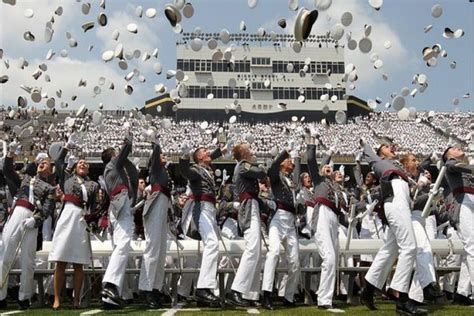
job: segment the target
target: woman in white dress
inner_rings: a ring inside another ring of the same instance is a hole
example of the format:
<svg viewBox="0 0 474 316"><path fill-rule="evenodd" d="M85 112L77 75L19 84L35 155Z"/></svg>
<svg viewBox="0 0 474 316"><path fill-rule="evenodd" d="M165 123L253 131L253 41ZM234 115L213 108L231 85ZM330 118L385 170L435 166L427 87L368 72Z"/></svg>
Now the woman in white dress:
<svg viewBox="0 0 474 316"><path fill-rule="evenodd" d="M66 265L69 263L73 264L74 270L74 299L73 303L75 308L80 306L80 293L84 276L83 269L83 265L91 263L91 254L89 234L86 230L86 222L83 218L83 215L94 211L96 203L96 197L98 193L98 184L88 178L89 169L89 165L85 159L79 159L75 165L75 159L72 155L69 159L67 168L64 171L64 158L68 150L64 149L56 162L56 168L58 173L60 185L64 193L63 206L56 224L52 244L52 250L49 256L49 261L57 262L54 277L54 292L55 296L53 306L54 311L59 309L61 292L64 282Z"/></svg>

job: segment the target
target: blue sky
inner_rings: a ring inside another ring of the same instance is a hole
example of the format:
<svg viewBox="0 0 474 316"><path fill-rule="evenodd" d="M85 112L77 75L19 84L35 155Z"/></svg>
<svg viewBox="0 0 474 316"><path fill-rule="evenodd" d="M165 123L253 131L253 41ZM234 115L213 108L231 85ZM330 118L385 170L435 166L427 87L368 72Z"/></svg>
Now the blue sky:
<svg viewBox="0 0 474 316"><path fill-rule="evenodd" d="M96 27L84 34L80 25L88 21L95 21L100 11L99 0L54 0L17 0L15 7L0 2L0 46L4 51L0 66L0 75L9 75L9 82L0 85L0 104L15 104L19 94L28 97L26 92L18 87L22 84L41 87L49 96L55 96L57 105L62 101L67 102L70 108L77 108L83 103L92 109L103 103L106 109L141 107L147 99L155 97L154 85L162 83L170 89L174 87L175 81L165 79L166 70L176 68L176 54L175 43L181 36L174 33L163 12L164 4L175 1L144 0L140 1L106 0L105 12L109 18L107 27ZM407 97L407 105L422 110L452 111L457 108L462 111L473 110L472 99L462 99L464 93L474 93L474 44L472 32L474 28L474 4L466 0L385 0L381 10L377 11L370 7L367 0L333 0L332 7L321 13L313 28L313 34L321 34L330 30L344 12L351 11L355 20L345 31L352 31L352 37L358 39L362 36L364 24L371 24L373 29L370 36L374 44L372 52L376 52L384 62L383 69L375 70L369 59L370 55L346 49L346 63L354 63L360 75L355 90L349 92L363 99L380 97L384 102L389 102L391 93L399 93L403 87L414 88L411 82L414 74L427 74L429 86L424 93L418 93L415 98ZM249 8L246 0L200 0L192 2L195 12L191 20L183 17L182 26L186 32L191 32L196 26L202 28L204 32L218 32L224 28L237 33L240 21L245 20L248 33L255 33L260 26L269 31L292 33L296 12L289 10L287 0L259 0L256 9ZM158 59L152 58L144 62L140 58L131 61L127 70L120 70L116 59L106 64L101 58L103 51L114 49L118 42L123 44L125 50L140 50L151 54L154 48L160 49ZM439 57L437 67L429 68L422 59L421 48L440 43L449 55L445 58ZM60 4L64 10L63 16L55 16L53 40L48 44L44 40L45 24ZM146 83L140 83L136 77L129 82L135 89L132 95L124 94L125 75L137 68L146 79ZM153 19L136 17L135 11L137 6L157 9L157 16ZM444 39L442 34L445 27L465 30L465 35L458 39ZM31 76L41 63L48 65L48 69L36 82ZM444 13L438 18L431 17L431 9L434 4L441 4ZM79 44L76 48L70 48L65 35L68 30ZM37 38L33 43L23 40L23 33L29 29ZM82 2L90 2L92 7L88 16L81 13ZM163 75L156 75L152 69L155 62L160 62L163 67ZM17 67L20 56L29 61L29 66L22 70ZM128 23L137 23L138 34L129 33L126 29ZM285 31L278 27L276 22L283 17L287 19L288 25ZM314 10L314 1L299 0L299 5ZM51 61L45 60L49 48L57 53ZM112 31L117 28L121 33L118 41L112 40ZM29 19L24 16L24 11L29 8L33 9L35 15ZM102 92L95 97L92 91L95 86L101 86ZM77 84L81 78L87 80L87 86L79 88ZM423 28L430 24L434 26L430 33L424 33ZM393 46L387 50L382 46L387 39ZM456 108L451 102L456 96L461 101ZM98 85L101 75L107 79L104 86ZM69 54L66 58L60 56L61 49L66 49ZM54 92L62 88L62 99L57 98ZM453 71L448 64L455 60L458 66ZM114 82L115 90L106 89L109 82ZM390 77L386 82L381 78L384 72ZM51 82L44 81L45 74L49 74ZM9 60L10 68L5 67L3 60ZM72 95L77 95L76 101L71 100ZM28 98L29 105L36 104ZM94 45L93 49L89 52L89 45Z"/></svg>

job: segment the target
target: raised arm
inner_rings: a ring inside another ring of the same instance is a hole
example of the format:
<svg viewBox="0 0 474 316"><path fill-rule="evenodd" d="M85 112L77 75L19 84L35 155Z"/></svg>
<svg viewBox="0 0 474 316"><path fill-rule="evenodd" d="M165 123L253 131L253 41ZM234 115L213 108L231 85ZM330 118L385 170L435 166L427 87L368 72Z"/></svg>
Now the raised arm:
<svg viewBox="0 0 474 316"><path fill-rule="evenodd" d="M308 144L307 147L307 159L308 169L313 185L313 186L317 186L322 180L322 178L320 174L319 175L319 170L316 157L316 145L312 144Z"/></svg>
<svg viewBox="0 0 474 316"><path fill-rule="evenodd" d="M289 157L289 153L285 150L283 150L273 161L267 173L269 178L272 183L279 181L279 178L280 166L283 161Z"/></svg>
<svg viewBox="0 0 474 316"><path fill-rule="evenodd" d="M299 156L294 158L294 164L293 177L293 181L298 189L300 187L300 183L301 165L301 156L300 158Z"/></svg>
<svg viewBox="0 0 474 316"><path fill-rule="evenodd" d="M4 160L3 169L3 174L5 178L8 188L11 193L12 196L15 196L17 192L21 185L21 180L18 174L14 169L14 156L9 154L8 153Z"/></svg>
<svg viewBox="0 0 474 316"><path fill-rule="evenodd" d="M354 166L353 171L354 177L356 181L357 187L361 187L364 183L363 181L363 177L361 165L359 161L356 161L356 165Z"/></svg>
<svg viewBox="0 0 474 316"><path fill-rule="evenodd" d="M368 162L370 166L376 162L380 161L383 159L377 155L374 151L368 144L364 142L363 145L363 155L364 159Z"/></svg>
<svg viewBox="0 0 474 316"><path fill-rule="evenodd" d="M58 157L55 161L55 172L58 183L60 186L61 190L65 191L64 190L64 184L66 176L65 173L65 158L68 152L68 150L64 147L63 147Z"/></svg>
<svg viewBox="0 0 474 316"><path fill-rule="evenodd" d="M153 145L153 152L151 157L150 170L150 182L152 183L156 182L156 180L161 172L163 172L163 167L161 163L161 156L162 152L161 147L159 143L155 142Z"/></svg>
<svg viewBox="0 0 474 316"><path fill-rule="evenodd" d="M191 168L189 156L185 155L186 156L181 157L179 161L179 167L181 172L184 177L190 181L197 180L200 176L200 174L193 168Z"/></svg>
<svg viewBox="0 0 474 316"><path fill-rule="evenodd" d="M131 134L128 134L125 139L124 143L118 155L114 158L116 167L120 169L124 167L125 162L128 158L128 157L132 150L132 138Z"/></svg>
<svg viewBox="0 0 474 316"><path fill-rule="evenodd" d="M266 173L263 167L257 166L254 165L248 162L243 162L243 165L241 169L240 167L239 173L241 176L246 178L253 179L262 179L266 177Z"/></svg>
<svg viewBox="0 0 474 316"><path fill-rule="evenodd" d="M223 155L222 151L220 147L216 148L210 155L211 159L214 160L219 158Z"/></svg>
<svg viewBox="0 0 474 316"><path fill-rule="evenodd" d="M446 161L446 167L448 172L456 173L468 173L473 174L474 172L474 165L472 165L457 161L453 159Z"/></svg>

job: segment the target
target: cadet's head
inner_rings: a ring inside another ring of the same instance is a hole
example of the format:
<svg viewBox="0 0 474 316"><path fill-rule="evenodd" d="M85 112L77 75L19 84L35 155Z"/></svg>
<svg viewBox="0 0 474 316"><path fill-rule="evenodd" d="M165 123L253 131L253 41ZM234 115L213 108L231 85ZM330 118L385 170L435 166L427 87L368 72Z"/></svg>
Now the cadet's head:
<svg viewBox="0 0 474 316"><path fill-rule="evenodd" d="M146 182L144 178L139 178L138 185L138 190L140 191L144 191L146 186Z"/></svg>
<svg viewBox="0 0 474 316"><path fill-rule="evenodd" d="M106 165L110 162L112 158L114 158L117 154L114 148L110 147L109 147L102 152L101 157L104 164L105 165Z"/></svg>
<svg viewBox="0 0 474 316"><path fill-rule="evenodd" d="M75 169L75 173L80 176L83 177L87 176L89 172L89 163L83 158L81 158L76 164Z"/></svg>
<svg viewBox="0 0 474 316"><path fill-rule="evenodd" d="M292 158L289 157L284 160L283 161L280 165L280 171L287 173L291 173L293 171L294 167L294 163Z"/></svg>
<svg viewBox="0 0 474 316"><path fill-rule="evenodd" d="M212 161L210 153L208 149L204 147L199 147L199 148L195 150L192 156L195 163L200 164L204 164L209 165L211 162Z"/></svg>
<svg viewBox="0 0 474 316"><path fill-rule="evenodd" d="M320 168L320 175L326 177L331 177L333 172L333 169L331 165L327 164Z"/></svg>
<svg viewBox="0 0 474 316"><path fill-rule="evenodd" d="M303 172L300 176L301 185L306 188L310 188L312 184L311 182L311 178L308 172Z"/></svg>
<svg viewBox="0 0 474 316"><path fill-rule="evenodd" d="M252 154L248 145L243 143L235 146L232 151L235 160L236 159L238 161L245 160L250 161L252 158Z"/></svg>
<svg viewBox="0 0 474 316"><path fill-rule="evenodd" d="M377 181L375 177L374 171L373 173L372 171L368 173L367 174L364 180L364 184L367 186L371 186L375 184Z"/></svg>
<svg viewBox="0 0 474 316"><path fill-rule="evenodd" d="M426 169L424 171L424 175L431 183L432 181L432 176L430 172Z"/></svg>
<svg viewBox="0 0 474 316"><path fill-rule="evenodd" d="M377 155L383 158L389 159L393 159L396 157L395 148L395 147L396 146L385 143L381 145L380 145L377 151Z"/></svg>
<svg viewBox="0 0 474 316"><path fill-rule="evenodd" d="M343 184L344 178L343 173L342 175L341 171L337 170L333 172L332 176L334 181L339 184Z"/></svg>
<svg viewBox="0 0 474 316"><path fill-rule="evenodd" d="M419 162L415 155L411 153L410 153L403 155L400 159L400 161L407 172L408 172L413 176L418 176L419 172L418 168L419 166Z"/></svg>
<svg viewBox="0 0 474 316"><path fill-rule="evenodd" d="M52 165L50 160L49 157L45 157L36 161L37 163L37 174L43 177L49 177L52 173Z"/></svg>
<svg viewBox="0 0 474 316"><path fill-rule="evenodd" d="M463 160L465 156L465 154L461 148L453 146L451 148L451 146L446 149L442 157L443 158L443 162L445 162L450 159Z"/></svg>
<svg viewBox="0 0 474 316"><path fill-rule="evenodd" d="M166 165L168 161L167 162L167 158L166 154L162 153L160 155L160 163L163 167L164 166Z"/></svg>

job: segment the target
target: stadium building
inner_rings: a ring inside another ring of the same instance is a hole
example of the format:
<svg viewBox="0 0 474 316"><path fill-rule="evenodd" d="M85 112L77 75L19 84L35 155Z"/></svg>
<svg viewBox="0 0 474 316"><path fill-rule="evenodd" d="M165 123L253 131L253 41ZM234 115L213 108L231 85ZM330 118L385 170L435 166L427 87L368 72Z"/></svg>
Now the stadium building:
<svg viewBox="0 0 474 316"><path fill-rule="evenodd" d="M275 34L263 36L247 34L230 34L230 42L235 43L227 46L219 45L215 47L219 34L206 33L199 36L201 40L196 43L194 34L184 32L182 41L177 43L177 71L184 75L185 79L178 84L178 89L170 92L171 96L179 91L179 99L178 110L171 114L168 108L161 107L158 115L175 116L176 120L187 119L225 120L231 115L238 115L240 119L248 121L287 120L292 116L304 117L308 120L319 120L323 118L333 121L337 111L344 111L348 117L365 114L370 111L365 102L355 97L347 97L344 79L345 66L344 61L344 49L331 39L325 36L310 36L302 47L294 45L293 34ZM163 97L159 97L146 102L145 108L150 112Z"/></svg>

